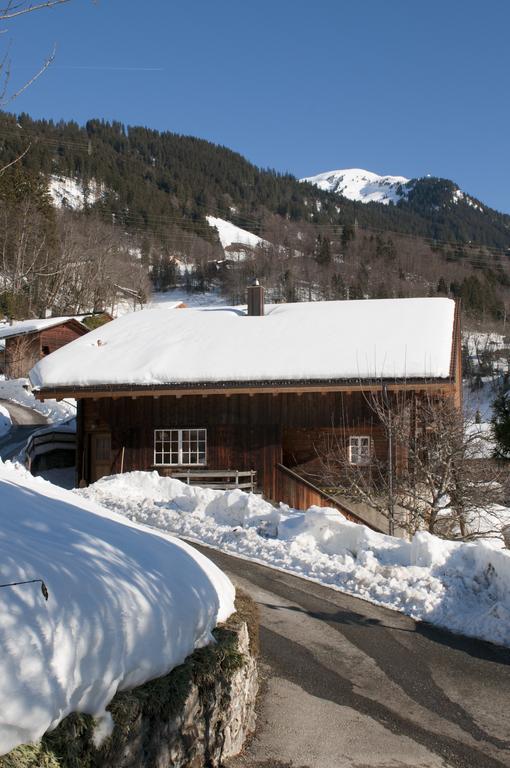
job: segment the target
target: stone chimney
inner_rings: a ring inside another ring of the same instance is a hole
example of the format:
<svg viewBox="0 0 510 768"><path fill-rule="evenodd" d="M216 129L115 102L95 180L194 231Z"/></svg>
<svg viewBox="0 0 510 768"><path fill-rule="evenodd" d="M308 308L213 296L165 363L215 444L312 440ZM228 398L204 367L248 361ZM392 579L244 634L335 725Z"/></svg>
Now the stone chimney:
<svg viewBox="0 0 510 768"><path fill-rule="evenodd" d="M247 288L247 316L264 316L264 288L259 283L258 279L254 279L253 283Z"/></svg>

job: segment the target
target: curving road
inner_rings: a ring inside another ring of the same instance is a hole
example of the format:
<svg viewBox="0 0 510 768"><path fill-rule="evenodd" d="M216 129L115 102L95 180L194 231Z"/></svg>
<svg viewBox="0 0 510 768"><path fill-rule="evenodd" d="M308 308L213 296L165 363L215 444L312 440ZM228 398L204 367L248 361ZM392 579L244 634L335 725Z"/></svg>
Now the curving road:
<svg viewBox="0 0 510 768"><path fill-rule="evenodd" d="M9 433L0 439L0 458L6 460L14 458L24 446L31 433L38 429L43 425L47 424L47 419L40 413L32 409L12 402L12 401L0 399L0 404L9 411L13 424L13 426Z"/></svg>
<svg viewBox="0 0 510 768"><path fill-rule="evenodd" d="M230 768L498 768L510 766L510 652L490 644L456 636L416 622L403 615L301 579L209 549L198 547L256 600L260 608L262 684L256 734L242 755L228 762Z"/></svg>

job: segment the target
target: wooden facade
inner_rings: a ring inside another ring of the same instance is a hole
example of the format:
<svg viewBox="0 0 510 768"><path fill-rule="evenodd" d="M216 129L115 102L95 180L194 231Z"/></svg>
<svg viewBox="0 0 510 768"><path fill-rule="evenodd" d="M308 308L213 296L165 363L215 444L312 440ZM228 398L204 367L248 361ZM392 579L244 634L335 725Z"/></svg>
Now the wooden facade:
<svg viewBox="0 0 510 768"><path fill-rule="evenodd" d="M370 402L371 395L384 393L390 401L403 400L409 407L409 419L413 418L413 404L416 398L427 396L451 399L461 406L461 346L459 310L457 306L451 342L450 374L448 378L425 380L352 381L240 382L175 385L90 385L84 388L64 387L42 389L38 397L74 397L78 400L77 483L88 484L106 475L135 470L155 470L164 475L171 475L187 466L186 462L155 461L156 431L166 430L170 435L180 431L200 433L207 451L199 462L200 469L211 471L256 471L258 487L268 499L285 502L300 509L312 505L335 506L335 501L318 487L318 468L320 452L331 440L342 441L345 449L350 437L369 436L372 456L384 464L388 449L386 432ZM393 465L396 472L407 462L406 447L394 447ZM358 519L338 503L338 507L353 519Z"/></svg>
<svg viewBox="0 0 510 768"><path fill-rule="evenodd" d="M5 375L10 378L17 378L26 377L31 368L41 359L88 332L87 327L77 320L70 318L60 324L32 332L6 336L5 341L5 354L4 361Z"/></svg>
<svg viewBox="0 0 510 768"><path fill-rule="evenodd" d="M387 455L387 442L384 430L370 404L365 392L360 391L348 393L341 391L320 393L265 393L249 394L123 397L82 398L78 400L77 480L83 484L91 483L105 475L136 470L156 470L164 475L171 475L182 467L159 466L155 464L154 448L155 430L168 429L207 429L207 459L205 467L209 470L256 470L257 484L266 498L304 508L311 505L334 506L330 498L316 487L320 451L331 439L347 441L350 435L370 435L375 458L384 462ZM399 452L395 457L396 468L406 458ZM438 391L441 395L448 393L443 384ZM306 482L300 484L295 475L301 476Z"/></svg>

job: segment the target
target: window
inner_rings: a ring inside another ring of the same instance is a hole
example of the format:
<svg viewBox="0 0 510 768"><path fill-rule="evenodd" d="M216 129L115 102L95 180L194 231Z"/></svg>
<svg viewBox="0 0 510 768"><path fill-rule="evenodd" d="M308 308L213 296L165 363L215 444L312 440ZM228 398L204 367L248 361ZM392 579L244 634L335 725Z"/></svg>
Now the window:
<svg viewBox="0 0 510 768"><path fill-rule="evenodd" d="M372 451L372 442L370 436L351 436L349 439L349 463L356 465L366 465L370 464Z"/></svg>
<svg viewBox="0 0 510 768"><path fill-rule="evenodd" d="M206 443L207 433L206 429L159 429L154 431L154 464L158 466L170 465L174 466L185 465L193 465L202 466L206 464Z"/></svg>

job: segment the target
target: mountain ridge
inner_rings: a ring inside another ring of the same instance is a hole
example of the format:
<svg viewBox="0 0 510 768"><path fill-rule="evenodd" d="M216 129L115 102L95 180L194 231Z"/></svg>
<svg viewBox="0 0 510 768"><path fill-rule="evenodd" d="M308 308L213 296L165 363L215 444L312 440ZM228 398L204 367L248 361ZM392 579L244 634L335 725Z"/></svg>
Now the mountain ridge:
<svg viewBox="0 0 510 768"><path fill-rule="evenodd" d="M406 177L377 177L387 182L382 188L387 200L369 200L363 203L314 184L309 179L301 182L294 176L256 167L237 152L201 139L140 127L127 127L115 122L90 120L83 127L74 122L35 120L24 114L17 116L0 112L0 162L11 162L31 144L30 150L21 160L23 166L36 172L70 179L89 190L87 208L125 225L154 231L170 225L194 231L212 242L217 242L217 232L207 224L206 216L216 216L246 230L263 236L268 217L277 216L285 220L324 226L358 226L382 232L395 232L445 242L479 245L500 250L510 249L510 215L495 211L462 191L450 180L427 177L402 183ZM93 195L92 184L102 193ZM349 169L368 175L362 169ZM404 193L397 195L398 186Z"/></svg>
<svg viewBox="0 0 510 768"><path fill-rule="evenodd" d="M385 205L396 204L407 199L412 188L425 179L437 178L430 175L419 177L408 178L403 176L381 175L374 172L359 168L348 168L322 172L313 176L301 178L299 182L308 182L323 190L346 198L355 202L367 203L372 202L378 202ZM478 199L462 190L452 180L444 179L452 184L454 188L452 194L451 202L456 203L462 201L484 213L484 205ZM508 215L496 210L503 216Z"/></svg>

